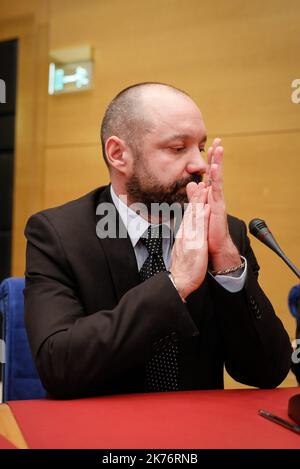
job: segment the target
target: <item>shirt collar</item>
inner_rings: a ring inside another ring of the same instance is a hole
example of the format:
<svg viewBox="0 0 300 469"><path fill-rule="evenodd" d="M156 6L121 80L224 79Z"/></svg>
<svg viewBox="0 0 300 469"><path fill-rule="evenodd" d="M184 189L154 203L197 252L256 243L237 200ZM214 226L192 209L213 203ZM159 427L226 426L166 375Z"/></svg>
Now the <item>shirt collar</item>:
<svg viewBox="0 0 300 469"><path fill-rule="evenodd" d="M127 230L129 236L131 240L133 247L135 247L143 233L147 230L150 223L139 215L134 211L119 197L117 196L111 184L110 191L111 189L111 195L113 202L116 207L123 222Z"/></svg>
<svg viewBox="0 0 300 469"><path fill-rule="evenodd" d="M126 228L132 244L134 248L141 237L149 227L150 223L138 214L127 205L116 193L111 185L110 187L111 195L113 202L117 209L122 221ZM169 226L169 222L165 224ZM153 226L158 226L154 224Z"/></svg>

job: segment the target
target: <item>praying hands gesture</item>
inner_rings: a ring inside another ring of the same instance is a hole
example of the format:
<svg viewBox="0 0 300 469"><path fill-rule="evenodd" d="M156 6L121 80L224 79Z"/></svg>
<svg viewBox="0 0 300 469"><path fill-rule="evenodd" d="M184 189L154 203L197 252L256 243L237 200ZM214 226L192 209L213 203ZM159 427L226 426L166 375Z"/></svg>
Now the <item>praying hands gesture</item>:
<svg viewBox="0 0 300 469"><path fill-rule="evenodd" d="M201 285L205 277L209 260L213 271L222 271L240 264L240 256L229 234L226 209L223 191L223 175L222 171L223 149L220 145L221 140L217 138L208 150L208 166L205 181L198 184L191 182L186 187L189 203L176 237L172 252L171 272L180 295L184 299Z"/></svg>
<svg viewBox="0 0 300 469"><path fill-rule="evenodd" d="M239 265L241 262L239 254L237 249L233 243L228 230L226 207L223 190L223 155L224 151L221 145L221 139L216 138L211 146L208 150L208 168L206 176L206 183L208 190L207 202L210 208L210 214L208 230L208 248L211 267L214 271L222 270Z"/></svg>
<svg viewBox="0 0 300 469"><path fill-rule="evenodd" d="M198 183L192 182L187 185L187 192L189 200L189 204L184 214L181 224L177 233L172 252L171 273L180 296L184 299L201 285L205 277L208 263L208 225L210 209L207 200L208 189L203 182Z"/></svg>

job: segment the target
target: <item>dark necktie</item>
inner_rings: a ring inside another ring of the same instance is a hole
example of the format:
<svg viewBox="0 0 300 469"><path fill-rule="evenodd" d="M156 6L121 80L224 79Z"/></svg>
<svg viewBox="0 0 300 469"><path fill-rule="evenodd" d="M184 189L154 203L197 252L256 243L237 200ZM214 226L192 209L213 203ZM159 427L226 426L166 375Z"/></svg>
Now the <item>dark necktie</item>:
<svg viewBox="0 0 300 469"><path fill-rule="evenodd" d="M178 384L178 376L179 372L178 363L178 340L176 332L171 332L170 334L159 339L154 345L154 352L150 360L146 366L146 389L150 392L175 391L179 389ZM140 276L143 282L159 272L166 271L162 250L162 226L151 227L149 224L146 236L141 237L141 241L146 247L148 252L148 256L141 268L140 272Z"/></svg>

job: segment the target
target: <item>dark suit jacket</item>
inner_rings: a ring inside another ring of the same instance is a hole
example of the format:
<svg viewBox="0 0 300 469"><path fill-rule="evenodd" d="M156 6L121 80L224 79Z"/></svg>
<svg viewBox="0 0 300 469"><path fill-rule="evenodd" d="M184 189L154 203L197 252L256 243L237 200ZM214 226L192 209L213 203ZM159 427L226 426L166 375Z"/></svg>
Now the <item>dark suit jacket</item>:
<svg viewBox="0 0 300 469"><path fill-rule="evenodd" d="M180 390L223 388L223 372L224 362L231 377L243 383L258 387L275 387L284 379L290 367L291 349L289 339L280 321L276 316L270 303L258 284L257 277L259 268L247 238L245 224L236 218L228 216L230 233L241 254L249 260L246 285L240 293L229 293L208 274L200 288L188 297L187 304L183 303L167 274L163 272L140 284L134 251L129 237L122 239L99 239L96 234L96 208L99 203L111 202L109 186L95 190L79 199L58 207L40 212L29 219L25 232L28 241L25 298L25 318L30 344L42 382L51 395L64 398L96 394L138 392L144 392L144 368L160 338L173 331L177 332L180 342Z"/></svg>

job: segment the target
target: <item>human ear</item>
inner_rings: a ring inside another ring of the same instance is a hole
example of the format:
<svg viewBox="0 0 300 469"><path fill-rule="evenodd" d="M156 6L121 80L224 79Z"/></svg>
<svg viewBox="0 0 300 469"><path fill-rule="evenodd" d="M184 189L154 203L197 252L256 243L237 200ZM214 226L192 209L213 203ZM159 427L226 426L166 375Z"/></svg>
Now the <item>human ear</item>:
<svg viewBox="0 0 300 469"><path fill-rule="evenodd" d="M116 136L112 136L107 139L105 146L106 157L109 165L110 166L123 173L126 173L128 169L128 149L125 141Z"/></svg>

